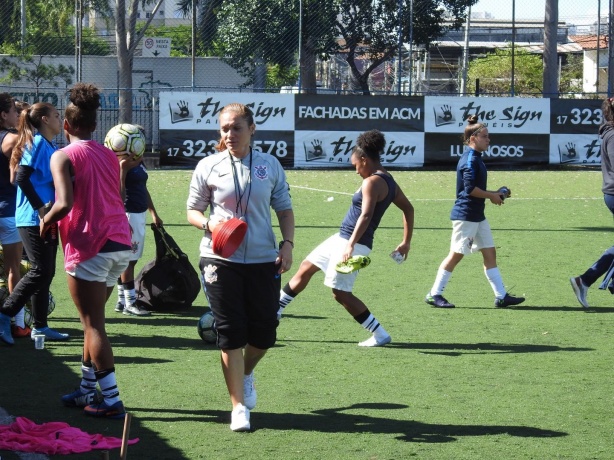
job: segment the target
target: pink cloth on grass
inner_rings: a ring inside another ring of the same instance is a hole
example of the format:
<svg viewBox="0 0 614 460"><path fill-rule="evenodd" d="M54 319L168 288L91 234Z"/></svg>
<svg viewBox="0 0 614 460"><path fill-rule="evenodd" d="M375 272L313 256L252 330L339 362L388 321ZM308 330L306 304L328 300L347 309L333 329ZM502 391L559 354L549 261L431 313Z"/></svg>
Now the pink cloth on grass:
<svg viewBox="0 0 614 460"><path fill-rule="evenodd" d="M121 439L114 437L105 437L99 434L92 435L62 422L49 422L38 425L25 417L18 417L11 425L0 425L0 450L41 453L53 455L62 454L69 454L86 452L96 449L111 449L121 447ZM128 441L129 446L136 443L140 440L136 438Z"/></svg>

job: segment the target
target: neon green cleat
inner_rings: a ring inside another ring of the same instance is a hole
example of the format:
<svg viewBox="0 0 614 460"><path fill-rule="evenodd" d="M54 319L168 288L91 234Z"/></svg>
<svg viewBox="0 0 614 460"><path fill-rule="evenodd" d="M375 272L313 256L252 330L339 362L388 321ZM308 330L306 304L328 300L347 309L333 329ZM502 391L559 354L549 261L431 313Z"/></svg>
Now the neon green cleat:
<svg viewBox="0 0 614 460"><path fill-rule="evenodd" d="M336 271L344 274L348 274L354 271L362 269L366 267L370 264L371 260L368 256L353 256L345 262L339 262L336 266Z"/></svg>

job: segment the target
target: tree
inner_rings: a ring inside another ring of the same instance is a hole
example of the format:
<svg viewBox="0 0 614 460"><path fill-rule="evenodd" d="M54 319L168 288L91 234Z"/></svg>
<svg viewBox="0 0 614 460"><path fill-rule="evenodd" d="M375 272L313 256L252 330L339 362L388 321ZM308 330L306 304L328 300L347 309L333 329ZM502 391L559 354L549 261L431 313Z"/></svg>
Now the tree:
<svg viewBox="0 0 614 460"><path fill-rule="evenodd" d="M473 60L469 63L468 76L468 92L475 92L475 80L480 79L480 94L504 95L509 94L511 89L511 47L507 47ZM522 49L515 49L515 94L541 96L543 80L543 64L541 56ZM555 84L555 92L566 93L576 93L581 92L582 71L582 56L568 55L565 63L562 67L557 89Z"/></svg>
<svg viewBox="0 0 614 460"><path fill-rule="evenodd" d="M406 43L412 42L419 45L427 45L444 34L447 29L458 29L465 21L467 8L478 0L383 0L375 2L368 0L341 0L339 6L340 12L336 25L338 31L345 43L338 50L346 54L346 60L351 70L353 80L365 95L370 94L369 85L369 77L373 71L383 63L399 53L399 41ZM363 69L358 65L359 61L366 62ZM410 34L410 22L414 24Z"/></svg>
<svg viewBox="0 0 614 460"><path fill-rule="evenodd" d="M138 6L141 0L129 0L129 11L126 10L126 0L116 0L114 12L116 37L119 81L119 111L118 115L119 123L128 123L132 122L132 79L133 61L134 53L138 44L145 34L150 23L164 0L157 0L149 19L137 34L136 27Z"/></svg>
<svg viewBox="0 0 614 460"><path fill-rule="evenodd" d="M72 83L72 77L76 70L71 66L47 64L43 63L43 55L36 58L29 56L23 56L16 59L3 58L0 62L0 73L6 73L4 78L0 79L1 82L11 84L23 80L33 83L36 89L37 97L39 93L39 88L46 84L50 84L54 87L59 87L60 81L64 83L66 87Z"/></svg>

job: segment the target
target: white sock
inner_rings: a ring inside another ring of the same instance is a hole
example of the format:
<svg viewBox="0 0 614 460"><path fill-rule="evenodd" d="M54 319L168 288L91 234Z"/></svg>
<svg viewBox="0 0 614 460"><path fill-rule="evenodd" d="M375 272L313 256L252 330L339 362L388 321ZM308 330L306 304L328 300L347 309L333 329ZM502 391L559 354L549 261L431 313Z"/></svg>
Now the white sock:
<svg viewBox="0 0 614 460"><path fill-rule="evenodd" d="M15 325L21 328L25 328L25 320L24 322L25 311L23 307L14 317L15 321Z"/></svg>
<svg viewBox="0 0 614 460"><path fill-rule="evenodd" d="M499 271L498 267L495 267L484 271L485 274L490 284L497 299L503 299L506 294L506 290L503 284L502 278Z"/></svg>
<svg viewBox="0 0 614 460"><path fill-rule="evenodd" d="M102 394L104 398L104 402L108 405L112 405L119 401L120 401L115 374L114 368L109 371L96 371L96 378ZM98 377L102 375L102 377Z"/></svg>
<svg viewBox="0 0 614 460"><path fill-rule="evenodd" d="M125 305L124 294L124 289L122 284L118 284L118 303Z"/></svg>
<svg viewBox="0 0 614 460"><path fill-rule="evenodd" d="M283 311L286 306L295 298L293 297L288 294L282 289L281 291L280 289L279 307L278 314L280 315Z"/></svg>
<svg viewBox="0 0 614 460"><path fill-rule="evenodd" d="M124 289L124 293L125 305L131 305L135 303L136 301L136 296L135 289Z"/></svg>
<svg viewBox="0 0 614 460"><path fill-rule="evenodd" d="M372 314L369 314L368 318L361 324L362 327L371 332L372 332L374 337L379 340L384 338L388 336L389 334Z"/></svg>
<svg viewBox="0 0 614 460"><path fill-rule="evenodd" d="M430 294L433 295L442 295L445 288L452 274L452 272L446 270L439 267L436 277L435 281L431 289Z"/></svg>
<svg viewBox="0 0 614 460"><path fill-rule="evenodd" d="M86 364L82 362L81 366L82 374L82 378L80 386L80 389L83 394L88 393L96 389L96 379L93 366L92 367L91 363Z"/></svg>

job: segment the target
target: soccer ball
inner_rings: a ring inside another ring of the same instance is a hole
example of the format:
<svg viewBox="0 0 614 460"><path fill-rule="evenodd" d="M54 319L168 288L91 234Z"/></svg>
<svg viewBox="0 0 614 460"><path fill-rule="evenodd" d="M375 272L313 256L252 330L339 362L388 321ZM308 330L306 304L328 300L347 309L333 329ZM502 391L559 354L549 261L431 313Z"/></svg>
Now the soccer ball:
<svg viewBox="0 0 614 460"><path fill-rule="evenodd" d="M201 317L198 322L197 329L199 335L204 342L212 344L216 342L217 338L217 334L215 326L215 322L213 314L211 310L207 310Z"/></svg>
<svg viewBox="0 0 614 460"><path fill-rule="evenodd" d="M142 129L136 125L124 123L115 126L110 129L106 135L104 142L105 146L113 151L117 154L121 154L127 152L133 153L135 158L142 156L145 151L146 145L146 140Z"/></svg>
<svg viewBox="0 0 614 460"><path fill-rule="evenodd" d="M24 308L24 322L27 327L32 327L33 322L33 318L31 305L31 301L29 299ZM54 310L56 306L55 300L51 292L49 292L49 296L48 315L50 315Z"/></svg>

